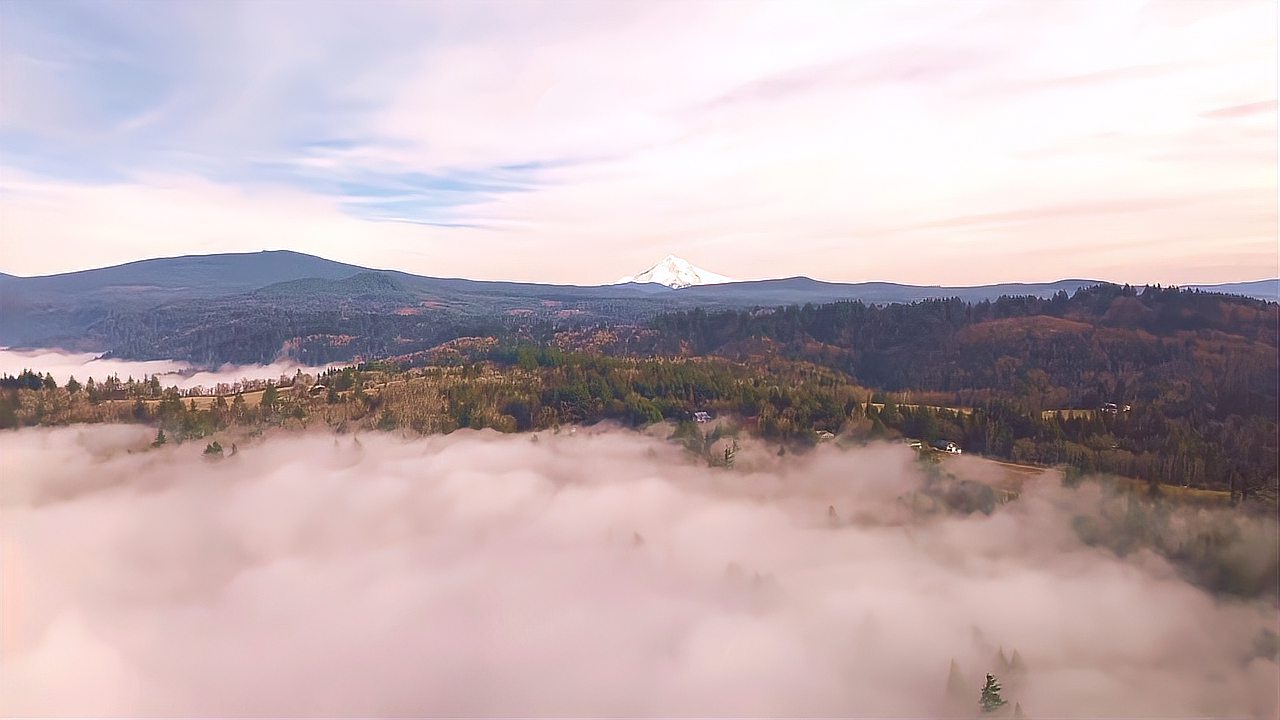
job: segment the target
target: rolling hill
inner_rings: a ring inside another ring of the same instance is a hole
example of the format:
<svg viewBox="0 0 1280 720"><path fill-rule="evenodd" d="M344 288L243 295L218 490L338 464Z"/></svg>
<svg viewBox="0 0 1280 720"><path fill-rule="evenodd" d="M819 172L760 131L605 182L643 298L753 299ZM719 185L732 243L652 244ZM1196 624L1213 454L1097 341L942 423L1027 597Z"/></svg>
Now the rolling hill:
<svg viewBox="0 0 1280 720"><path fill-rule="evenodd" d="M545 331L604 322L640 322L664 312L692 309L742 309L855 300L871 304L905 303L949 297L973 303L1011 295L1044 298L1098 284L1088 279L966 287L920 286L884 282L830 283L803 277L702 285L673 289L656 282L582 286L486 281L422 276L397 271L366 268L288 250L150 259L106 268L39 277L0 276L0 345L102 350L136 359L173 358L201 363L264 362L275 358L287 344L315 355L310 360L325 361L410 352L466 334L523 327ZM1199 286L1207 292L1265 293L1280 281L1261 281L1224 286Z"/></svg>

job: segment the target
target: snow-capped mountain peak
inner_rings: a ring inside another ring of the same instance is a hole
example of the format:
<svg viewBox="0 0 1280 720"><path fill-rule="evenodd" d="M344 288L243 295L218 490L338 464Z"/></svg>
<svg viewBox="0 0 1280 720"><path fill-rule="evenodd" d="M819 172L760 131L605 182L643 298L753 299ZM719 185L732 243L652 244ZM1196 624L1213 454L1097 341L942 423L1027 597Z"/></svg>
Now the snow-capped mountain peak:
<svg viewBox="0 0 1280 720"><path fill-rule="evenodd" d="M659 262L637 275L624 277L613 284L636 283L657 283L675 289L699 285L719 284L733 282L731 278L711 272L695 266L687 261L674 255L668 255Z"/></svg>

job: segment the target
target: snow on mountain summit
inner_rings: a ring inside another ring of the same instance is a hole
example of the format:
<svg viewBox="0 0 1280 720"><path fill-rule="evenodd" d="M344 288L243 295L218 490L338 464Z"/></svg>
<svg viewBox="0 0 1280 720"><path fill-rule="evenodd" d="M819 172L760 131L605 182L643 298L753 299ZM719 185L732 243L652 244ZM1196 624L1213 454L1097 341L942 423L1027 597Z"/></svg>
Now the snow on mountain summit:
<svg viewBox="0 0 1280 720"><path fill-rule="evenodd" d="M696 267L687 261L674 255L668 255L656 264L637 275L624 277L613 284L636 283L657 283L675 289L693 286L728 283L733 282L731 278Z"/></svg>

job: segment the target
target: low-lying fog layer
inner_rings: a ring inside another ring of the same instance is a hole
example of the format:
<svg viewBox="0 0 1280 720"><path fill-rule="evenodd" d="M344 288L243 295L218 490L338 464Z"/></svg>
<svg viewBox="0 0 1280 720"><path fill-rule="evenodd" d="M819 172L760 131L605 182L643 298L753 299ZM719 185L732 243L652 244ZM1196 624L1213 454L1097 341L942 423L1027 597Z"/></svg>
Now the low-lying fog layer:
<svg viewBox="0 0 1280 720"><path fill-rule="evenodd" d="M327 368L305 366L290 362L278 362L266 365L243 365L225 364L214 370L197 369L184 362L169 360L138 361L106 358L100 358L101 353L76 353L53 349L21 350L0 348L0 374L16 375L24 370L52 374L59 384L65 384L72 375L81 383L92 377L99 382L114 374L124 381L130 376L140 380L145 376L159 375L163 386L185 389L197 387L212 388L219 383L234 383L244 380L275 380L283 376L293 376L298 369L309 374L321 372Z"/></svg>
<svg viewBox="0 0 1280 720"><path fill-rule="evenodd" d="M993 671L1028 716L1276 716L1277 666L1272 647L1278 618L1272 601L1220 600L1184 581L1164 559L1143 550L1122 558L1079 541L1072 519L1096 506L1102 493L1093 483L1070 491L1048 476L990 515L919 514L908 498L924 475L907 448L885 445L853 451L824 447L800 457L747 446L733 471L703 467L663 441L628 433L516 436L469 432L411 441L388 436L277 435L219 461L203 460L196 444L147 451L150 432L138 426L19 431L1 434L4 589L0 712L6 715L718 715L897 716L975 715L983 675Z"/></svg>

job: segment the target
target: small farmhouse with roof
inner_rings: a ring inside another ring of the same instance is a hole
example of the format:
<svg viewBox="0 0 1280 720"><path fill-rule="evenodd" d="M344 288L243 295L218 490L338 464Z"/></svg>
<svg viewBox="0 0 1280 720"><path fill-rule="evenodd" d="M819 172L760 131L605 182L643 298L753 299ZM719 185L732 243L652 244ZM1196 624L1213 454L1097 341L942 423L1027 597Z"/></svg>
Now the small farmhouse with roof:
<svg viewBox="0 0 1280 720"><path fill-rule="evenodd" d="M931 444L934 449L943 452L951 454L962 454L962 450L955 442L939 440Z"/></svg>

